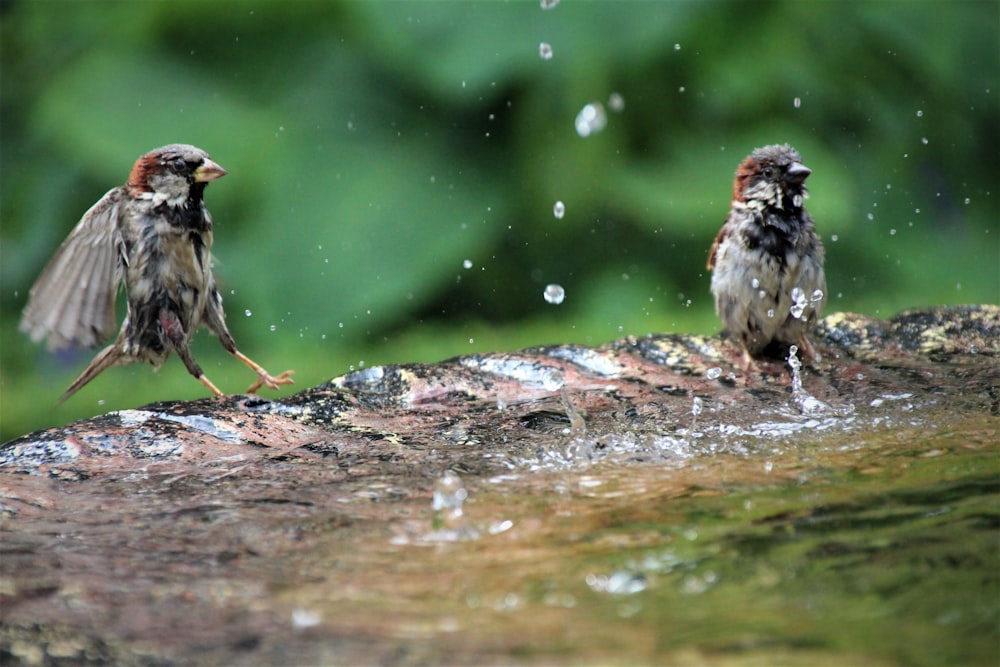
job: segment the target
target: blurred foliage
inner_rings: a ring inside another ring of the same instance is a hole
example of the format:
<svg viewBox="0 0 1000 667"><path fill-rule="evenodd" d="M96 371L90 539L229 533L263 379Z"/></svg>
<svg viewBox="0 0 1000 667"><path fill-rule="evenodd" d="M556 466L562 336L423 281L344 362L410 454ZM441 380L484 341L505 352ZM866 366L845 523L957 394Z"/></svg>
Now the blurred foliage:
<svg viewBox="0 0 1000 667"><path fill-rule="evenodd" d="M206 192L216 223L217 267L233 331L241 349L275 373L294 366L300 389L364 364L434 360L465 353L557 342L601 343L625 334L659 331L711 332L717 329L704 265L707 249L728 209L731 174L741 158L758 145L790 141L812 169L810 209L827 244L830 309L888 316L906 306L1000 300L997 182L1000 5L995 2L831 3L573 2L545 11L536 1L503 3L301 2L5 2L1 4L0 269L0 439L111 409L206 394L175 359L155 377L141 365L110 370L60 409L50 407L92 352L54 357L16 331L19 312L44 263L90 204L124 178L137 155L168 142L189 142L204 148L231 173ZM209 375L225 391L240 391L253 378L202 332L193 349ZM601 133L581 139L573 118L587 102L606 101L615 92L626 102ZM566 287L566 302L554 307L541 298L547 282ZM538 57L543 40L554 48L551 61ZM566 202L565 218L552 216L556 200Z"/></svg>

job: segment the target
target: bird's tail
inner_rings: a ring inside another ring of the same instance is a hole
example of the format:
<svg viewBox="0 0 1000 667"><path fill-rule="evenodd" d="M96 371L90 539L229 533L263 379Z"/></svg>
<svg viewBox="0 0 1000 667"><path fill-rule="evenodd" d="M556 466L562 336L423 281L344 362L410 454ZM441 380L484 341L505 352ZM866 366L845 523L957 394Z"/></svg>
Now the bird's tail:
<svg viewBox="0 0 1000 667"><path fill-rule="evenodd" d="M72 383L67 389L59 400L56 406L60 405L68 399L106 369L119 363L122 357L122 353L120 347L114 344L103 349L90 363L87 367Z"/></svg>

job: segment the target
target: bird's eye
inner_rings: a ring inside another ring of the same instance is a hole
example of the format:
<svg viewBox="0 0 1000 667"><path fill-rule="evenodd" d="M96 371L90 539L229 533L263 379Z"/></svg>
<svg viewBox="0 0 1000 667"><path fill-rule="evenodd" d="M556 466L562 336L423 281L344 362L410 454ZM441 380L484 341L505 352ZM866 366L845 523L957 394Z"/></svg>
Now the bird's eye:
<svg viewBox="0 0 1000 667"><path fill-rule="evenodd" d="M766 179L772 179L774 175L774 170L771 166L767 166L762 169L761 175Z"/></svg>

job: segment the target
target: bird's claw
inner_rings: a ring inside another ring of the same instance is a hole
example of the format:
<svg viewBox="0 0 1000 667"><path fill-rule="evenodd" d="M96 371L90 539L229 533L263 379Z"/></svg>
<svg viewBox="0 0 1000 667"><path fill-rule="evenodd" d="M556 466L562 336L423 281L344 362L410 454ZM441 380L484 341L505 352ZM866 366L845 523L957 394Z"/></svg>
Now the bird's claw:
<svg viewBox="0 0 1000 667"><path fill-rule="evenodd" d="M268 388L277 390L282 385L294 384L293 379L289 376L293 374L294 370L288 370L276 376L272 376L262 369L258 373L258 380L248 388L247 393L254 393L263 386L267 386Z"/></svg>

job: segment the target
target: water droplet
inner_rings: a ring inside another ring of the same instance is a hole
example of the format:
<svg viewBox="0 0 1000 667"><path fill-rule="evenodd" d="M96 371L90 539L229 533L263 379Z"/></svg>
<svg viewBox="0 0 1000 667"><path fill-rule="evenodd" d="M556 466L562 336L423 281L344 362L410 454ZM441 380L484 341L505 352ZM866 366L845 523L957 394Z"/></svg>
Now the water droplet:
<svg viewBox="0 0 1000 667"><path fill-rule="evenodd" d="M755 277L756 278L752 278L751 283L752 287L755 289L759 288L760 284L759 279Z"/></svg>
<svg viewBox="0 0 1000 667"><path fill-rule="evenodd" d="M719 367L713 367L706 370L706 377L711 380L718 379L722 374L722 369Z"/></svg>
<svg viewBox="0 0 1000 667"><path fill-rule="evenodd" d="M276 331L276 325L272 324L269 328L272 332Z"/></svg>
<svg viewBox="0 0 1000 667"><path fill-rule="evenodd" d="M917 110L916 115L918 118L923 116L923 111L921 110Z"/></svg>
<svg viewBox="0 0 1000 667"><path fill-rule="evenodd" d="M548 303L557 305L563 302L565 295L565 291L563 287L557 284L548 284L545 289L543 295L545 299Z"/></svg>
<svg viewBox="0 0 1000 667"><path fill-rule="evenodd" d="M540 0L540 7L544 10L549 10L555 8L559 4L559 0Z"/></svg>
<svg viewBox="0 0 1000 667"><path fill-rule="evenodd" d="M971 198L968 198L968 197L964 199L964 203L965 205L969 205L971 202Z"/></svg>
<svg viewBox="0 0 1000 667"><path fill-rule="evenodd" d="M679 43L675 43L673 48L674 48L675 51L679 51L681 50L681 46Z"/></svg>
<svg viewBox="0 0 1000 667"><path fill-rule="evenodd" d="M874 219L874 214L870 212L867 214L867 218L870 222L871 221Z"/></svg>
<svg viewBox="0 0 1000 667"><path fill-rule="evenodd" d="M797 109L801 107L801 98L797 97L796 96L793 100L793 107Z"/></svg>
<svg viewBox="0 0 1000 667"><path fill-rule="evenodd" d="M818 289L814 290L810 296L810 302L817 302L821 301L824 297L824 292Z"/></svg>
<svg viewBox="0 0 1000 667"><path fill-rule="evenodd" d="M833 234L830 238L832 242L836 242L839 240L839 236L837 234Z"/></svg>
<svg viewBox="0 0 1000 667"><path fill-rule="evenodd" d="M614 92L609 95L607 104L609 109L613 112L620 113L625 109L625 101L621 94Z"/></svg>
<svg viewBox="0 0 1000 667"><path fill-rule="evenodd" d="M703 410L703 402L701 398L697 396L693 398L691 411L693 416L697 416L701 414Z"/></svg>
<svg viewBox="0 0 1000 667"><path fill-rule="evenodd" d="M541 42L539 46L539 56L544 60L551 60L553 56L553 51L552 47L549 43L545 42Z"/></svg>
<svg viewBox="0 0 1000 667"><path fill-rule="evenodd" d="M922 137L921 139L921 143L925 145L926 145L930 142L929 141L926 137Z"/></svg>
<svg viewBox="0 0 1000 667"><path fill-rule="evenodd" d="M244 313L246 317L250 317L252 316L252 312L250 309L246 309L244 312Z"/></svg>
<svg viewBox="0 0 1000 667"><path fill-rule="evenodd" d="M564 218L565 212L565 204L561 201L556 201L553 207L553 213L555 218L560 219Z"/></svg>
<svg viewBox="0 0 1000 667"><path fill-rule="evenodd" d="M774 309L768 309L766 314L768 318L772 318L773 319L775 314Z"/></svg>
<svg viewBox="0 0 1000 667"><path fill-rule="evenodd" d="M465 259L463 262L463 268L467 270L472 268L473 266L473 262L469 259Z"/></svg>
<svg viewBox="0 0 1000 667"><path fill-rule="evenodd" d="M896 230L894 228L889 230L890 235L894 236L896 234Z"/></svg>
<svg viewBox="0 0 1000 667"><path fill-rule="evenodd" d="M793 302L790 307L790 314L795 318L806 319L805 310L809 303L803 290L798 287L794 287L791 292L791 298Z"/></svg>
<svg viewBox="0 0 1000 667"><path fill-rule="evenodd" d="M603 106L600 102L593 102L584 106L577 115L574 122L576 130L579 136L584 138L597 133L603 130L607 123L607 118L605 110Z"/></svg>
<svg viewBox="0 0 1000 667"><path fill-rule="evenodd" d="M678 89L679 94L680 93L684 93L686 91L686 87L685 86L680 86Z"/></svg>

